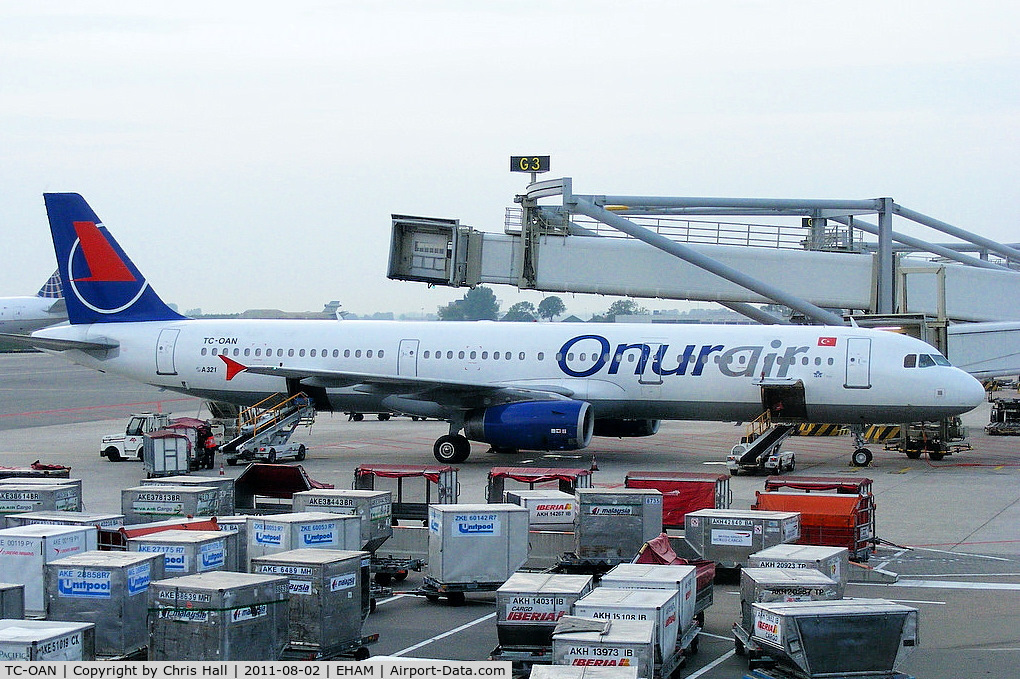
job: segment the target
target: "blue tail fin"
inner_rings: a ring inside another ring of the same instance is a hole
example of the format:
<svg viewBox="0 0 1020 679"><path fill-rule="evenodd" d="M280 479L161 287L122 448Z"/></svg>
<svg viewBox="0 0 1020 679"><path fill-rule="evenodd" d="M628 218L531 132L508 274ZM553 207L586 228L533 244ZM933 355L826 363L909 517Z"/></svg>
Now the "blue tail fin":
<svg viewBox="0 0 1020 679"><path fill-rule="evenodd" d="M59 268L51 275L37 293L36 297L51 299L58 299L62 297L62 289Z"/></svg>
<svg viewBox="0 0 1020 679"><path fill-rule="evenodd" d="M185 318L170 308L161 300L82 197L75 193L46 193L44 197L70 323L77 324L166 320L179 320Z"/></svg>

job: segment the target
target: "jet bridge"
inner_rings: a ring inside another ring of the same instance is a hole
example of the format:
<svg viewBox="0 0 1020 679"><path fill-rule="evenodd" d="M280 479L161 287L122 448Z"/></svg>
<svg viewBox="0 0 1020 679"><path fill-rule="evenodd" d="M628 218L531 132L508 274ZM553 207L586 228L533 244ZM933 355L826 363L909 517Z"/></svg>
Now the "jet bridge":
<svg viewBox="0 0 1020 679"><path fill-rule="evenodd" d="M521 207L509 210L502 233L484 232L453 220L393 215L389 278L452 286L472 286L485 283L515 285L521 289L719 302L762 322L782 322L750 304L781 303L815 322L843 324L842 309L867 313L927 315L945 321L1005 321L1020 320L1020 248L995 242L898 205L890 197L861 200L823 200L665 197L574 194L571 177L531 183L515 200ZM909 220L960 239L960 243L934 244L892 230L894 217Z"/></svg>

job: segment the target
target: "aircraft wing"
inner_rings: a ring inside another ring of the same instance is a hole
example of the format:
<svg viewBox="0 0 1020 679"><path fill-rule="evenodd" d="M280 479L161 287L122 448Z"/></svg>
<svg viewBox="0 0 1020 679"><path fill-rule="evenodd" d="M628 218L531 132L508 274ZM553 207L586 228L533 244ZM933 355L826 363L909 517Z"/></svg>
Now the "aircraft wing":
<svg viewBox="0 0 1020 679"><path fill-rule="evenodd" d="M223 355L219 355L227 366L228 381L241 371L299 380L308 385L331 388L351 387L360 392L396 396L412 400L433 402L442 406L466 408L524 401L573 399L574 391L561 385L531 384L525 386L510 384L482 384L464 381L302 368L292 368L284 366L246 366Z"/></svg>
<svg viewBox="0 0 1020 679"><path fill-rule="evenodd" d="M117 348L121 345L115 340L98 338L91 340L81 340L48 338L33 336L4 333L0 333L0 338L5 342L23 347L54 351L80 350L85 351L104 351Z"/></svg>

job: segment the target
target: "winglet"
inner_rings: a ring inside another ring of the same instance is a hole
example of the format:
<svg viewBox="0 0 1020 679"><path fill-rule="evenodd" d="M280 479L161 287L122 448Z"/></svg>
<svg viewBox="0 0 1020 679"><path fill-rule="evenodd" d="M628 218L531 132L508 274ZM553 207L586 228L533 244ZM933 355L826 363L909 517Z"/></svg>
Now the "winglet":
<svg viewBox="0 0 1020 679"><path fill-rule="evenodd" d="M227 372L226 375L226 380L229 381L239 373L247 370L247 366L235 361L224 354L219 354L219 356L226 365Z"/></svg>

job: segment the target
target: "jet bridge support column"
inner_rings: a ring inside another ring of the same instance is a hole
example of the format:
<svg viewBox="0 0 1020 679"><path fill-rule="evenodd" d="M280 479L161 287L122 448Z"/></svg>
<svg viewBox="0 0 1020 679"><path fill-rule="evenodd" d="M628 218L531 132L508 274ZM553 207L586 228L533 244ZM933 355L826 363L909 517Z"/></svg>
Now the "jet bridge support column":
<svg viewBox="0 0 1020 679"><path fill-rule="evenodd" d="M894 290L893 267L892 234L893 198L880 198L878 241L878 272L876 290L876 310L878 314L891 314L894 310Z"/></svg>
<svg viewBox="0 0 1020 679"><path fill-rule="evenodd" d="M756 279L716 260L701 254L686 246L643 228L624 218L614 214L579 197L564 195L564 203L572 210L602 222L650 245L657 248L768 298L786 305L820 322L830 325L845 325L843 318L780 289Z"/></svg>

